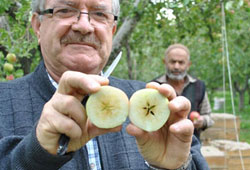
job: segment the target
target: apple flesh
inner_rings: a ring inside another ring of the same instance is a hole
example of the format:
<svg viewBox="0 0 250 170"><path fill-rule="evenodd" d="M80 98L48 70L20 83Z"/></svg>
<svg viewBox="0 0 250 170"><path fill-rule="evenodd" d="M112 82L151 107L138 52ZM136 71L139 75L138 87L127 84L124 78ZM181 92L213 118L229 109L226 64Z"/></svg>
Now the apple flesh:
<svg viewBox="0 0 250 170"><path fill-rule="evenodd" d="M149 132L158 130L159 129L165 124L168 119L170 112L168 106L169 102L167 98L158 92L159 91L154 89L148 88L144 89L142 89L134 93L130 99L130 103L129 118L133 124L142 129Z"/></svg>
<svg viewBox="0 0 250 170"><path fill-rule="evenodd" d="M128 115L129 105L129 101L127 95L121 90L117 88L109 86L102 86L100 90L98 92L91 94L86 104L86 109L87 115L91 122L96 126L100 128L106 128L104 129L112 128L116 127L122 124L126 119Z"/></svg>
<svg viewBox="0 0 250 170"><path fill-rule="evenodd" d="M200 115L197 111L192 111L190 114L190 120L194 122L195 121L199 119Z"/></svg>

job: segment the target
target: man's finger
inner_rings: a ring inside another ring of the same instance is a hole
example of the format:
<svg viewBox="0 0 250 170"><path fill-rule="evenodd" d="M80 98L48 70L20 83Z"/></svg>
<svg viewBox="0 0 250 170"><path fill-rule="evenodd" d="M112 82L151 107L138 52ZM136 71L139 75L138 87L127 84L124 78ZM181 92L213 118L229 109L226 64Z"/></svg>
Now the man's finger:
<svg viewBox="0 0 250 170"><path fill-rule="evenodd" d="M64 73L59 82L59 85L57 91L58 92L62 94L66 94L75 96L79 100L81 101L85 95L92 93L93 93L99 90L101 85L106 85L109 83L108 79L97 75L88 75L83 73L71 71L68 71Z"/></svg>
<svg viewBox="0 0 250 170"><path fill-rule="evenodd" d="M159 92L165 96L170 100L174 99L176 97L176 93L173 87L167 84L164 84L160 85L159 89L158 87Z"/></svg>
<svg viewBox="0 0 250 170"><path fill-rule="evenodd" d="M187 117L191 107L190 101L185 97L181 96L179 96L170 101L169 106L169 110L170 108L171 113L178 114L176 115L182 118L186 118Z"/></svg>
<svg viewBox="0 0 250 170"><path fill-rule="evenodd" d="M183 119L185 120L182 120L173 124L169 127L170 132L177 138L181 141L185 143L186 142L190 142L192 138L192 136L194 129L193 123L188 119Z"/></svg>
<svg viewBox="0 0 250 170"><path fill-rule="evenodd" d="M147 84L146 87L149 88L153 88L157 90L166 97L170 100L174 99L176 97L176 93L173 87L167 84L161 84L161 85L155 82L151 82Z"/></svg>
<svg viewBox="0 0 250 170"><path fill-rule="evenodd" d="M53 100L51 100L52 104L52 107L58 112L67 116L77 122L78 125L80 125L84 123L86 121L87 117L85 110L85 109L79 100L78 100L73 96L72 96L58 93L53 96Z"/></svg>

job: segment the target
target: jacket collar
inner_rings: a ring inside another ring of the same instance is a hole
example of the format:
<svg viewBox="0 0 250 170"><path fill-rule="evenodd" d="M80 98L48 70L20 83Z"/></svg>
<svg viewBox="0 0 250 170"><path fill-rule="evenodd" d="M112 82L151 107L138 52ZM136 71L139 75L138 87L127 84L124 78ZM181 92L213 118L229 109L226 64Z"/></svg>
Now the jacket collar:
<svg viewBox="0 0 250 170"><path fill-rule="evenodd" d="M41 61L39 65L38 65L36 69L33 73L33 75L31 81L31 86L39 93L41 97L47 101L52 97L56 90L55 88L50 81L46 70L45 65L43 61Z"/></svg>

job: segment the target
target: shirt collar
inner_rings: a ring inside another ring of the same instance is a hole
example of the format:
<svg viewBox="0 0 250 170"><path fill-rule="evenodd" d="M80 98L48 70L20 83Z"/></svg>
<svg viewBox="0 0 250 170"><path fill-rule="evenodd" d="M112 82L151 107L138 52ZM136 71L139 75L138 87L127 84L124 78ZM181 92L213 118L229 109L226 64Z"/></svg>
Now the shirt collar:
<svg viewBox="0 0 250 170"><path fill-rule="evenodd" d="M187 73L187 77L186 75L188 82L189 82L193 83L197 81L198 80L194 78L188 74Z"/></svg>
<svg viewBox="0 0 250 170"><path fill-rule="evenodd" d="M57 89L58 88L58 84L50 75L46 69L48 77L53 86Z"/></svg>

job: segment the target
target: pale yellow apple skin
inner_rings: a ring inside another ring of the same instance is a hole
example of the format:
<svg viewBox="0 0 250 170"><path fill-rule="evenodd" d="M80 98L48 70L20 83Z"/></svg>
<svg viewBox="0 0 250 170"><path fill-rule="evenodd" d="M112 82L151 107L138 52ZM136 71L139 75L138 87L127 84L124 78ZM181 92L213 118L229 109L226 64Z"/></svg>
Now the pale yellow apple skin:
<svg viewBox="0 0 250 170"><path fill-rule="evenodd" d="M129 101L127 95L121 90L117 88L110 86L102 86L100 90L98 92L91 94L86 104L86 110L88 117L93 124L98 127L101 128L107 129L116 127L122 124L126 119L128 115L129 107Z"/></svg>
<svg viewBox="0 0 250 170"><path fill-rule="evenodd" d="M154 89L147 88L138 91L134 93L130 99L130 103L129 118L132 123L138 127L146 131L150 132L155 131L159 129L165 124L168 119L170 112L168 107L168 103L169 103L168 99L161 94L156 90Z"/></svg>

